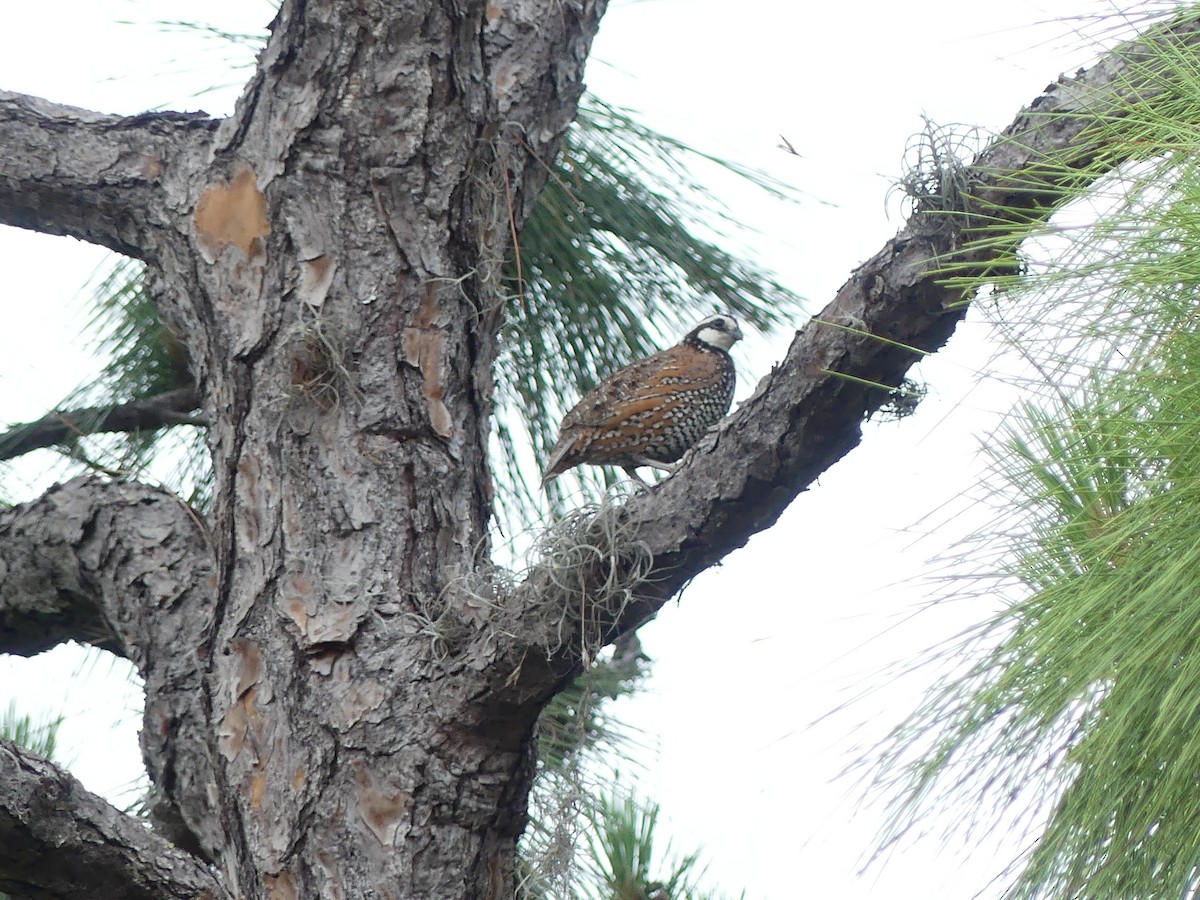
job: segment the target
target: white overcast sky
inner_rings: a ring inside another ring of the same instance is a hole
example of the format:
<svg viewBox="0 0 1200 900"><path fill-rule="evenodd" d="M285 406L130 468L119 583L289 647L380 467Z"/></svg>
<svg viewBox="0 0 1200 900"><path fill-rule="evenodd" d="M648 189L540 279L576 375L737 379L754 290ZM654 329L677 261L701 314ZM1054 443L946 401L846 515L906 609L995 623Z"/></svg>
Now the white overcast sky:
<svg viewBox="0 0 1200 900"><path fill-rule="evenodd" d="M975 523L953 502L983 471L979 447L1015 394L986 372L985 328L969 325L947 350L923 366L931 394L915 418L868 428L865 443L794 503L778 524L704 576L642 632L656 671L646 695L621 705L622 715L645 734L643 785L659 801L680 850L703 845L714 884L752 898L955 898L999 896L993 877L1014 853L1015 839L943 845L934 831L861 875L858 871L882 817L878 805L861 805L854 782L837 776L855 757L855 745L881 735L915 704L928 675L894 679L885 673L991 611L987 598L964 599L921 611L937 593L928 561ZM588 72L588 84L601 98L638 109L647 123L710 151L763 169L807 195L802 205L783 207L742 189L720 188L732 211L758 229L752 251L819 310L859 262L872 255L901 223L884 199L908 137L922 127L922 116L999 131L1058 74L1085 64L1114 39L1116 26L1073 17L1114 12L1110 3L1075 0L975 4L954 0L823 4L777 0L616 0L604 20ZM237 87L192 99L203 87L241 82L221 45L193 34L162 31L155 20L198 20L233 32L257 30L272 14L263 0L44 0L7 5L0 37L0 87L104 112L134 113L154 106L229 112ZM0 228L0 423L37 417L93 372L96 364L78 337L83 321L80 287L107 254L77 242ZM117 798L141 767L136 744L140 698L120 666L101 662L73 681L80 654L66 648L33 660L0 660L0 709L14 697L23 711L64 710L64 757L89 787ZM740 376L741 398L785 351L786 336L751 346ZM30 476L15 494L32 497L46 486ZM798 159L779 150L781 134L802 154ZM661 323L666 332L682 332L689 323Z"/></svg>

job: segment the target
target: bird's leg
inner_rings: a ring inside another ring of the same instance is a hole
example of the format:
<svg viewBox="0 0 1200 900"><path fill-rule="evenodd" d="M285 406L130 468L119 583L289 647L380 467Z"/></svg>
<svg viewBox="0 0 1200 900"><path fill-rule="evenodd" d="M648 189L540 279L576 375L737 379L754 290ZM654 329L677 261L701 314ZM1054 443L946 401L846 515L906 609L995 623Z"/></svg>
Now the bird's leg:
<svg viewBox="0 0 1200 900"><path fill-rule="evenodd" d="M632 478L645 487L649 488L651 485L642 478L636 471L636 466L644 466L653 468L668 473L668 475L674 474L678 470L678 465L672 465L654 460L649 459L643 456L634 456L632 465L622 467Z"/></svg>
<svg viewBox="0 0 1200 900"><path fill-rule="evenodd" d="M635 481L643 487L648 488L650 487L649 483L644 480L637 472L635 466L623 466L623 470L628 474L631 479Z"/></svg>
<svg viewBox="0 0 1200 900"><path fill-rule="evenodd" d="M674 474L678 469L678 465L674 465L647 458L643 456L632 456L634 466L644 466L651 467L670 474Z"/></svg>

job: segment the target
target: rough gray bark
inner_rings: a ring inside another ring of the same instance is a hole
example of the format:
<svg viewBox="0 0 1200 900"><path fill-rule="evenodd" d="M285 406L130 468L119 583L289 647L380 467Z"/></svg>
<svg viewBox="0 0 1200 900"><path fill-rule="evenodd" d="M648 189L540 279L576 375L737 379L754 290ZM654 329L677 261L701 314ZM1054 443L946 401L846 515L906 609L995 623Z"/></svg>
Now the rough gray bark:
<svg viewBox="0 0 1200 900"><path fill-rule="evenodd" d="M152 113L130 117L106 115L0 90L0 147L4 148L0 177L0 223L58 235L69 235L138 258L151 258L159 241L174 234L173 218L181 213L181 195L166 192L171 180L163 177L168 166L177 173L198 169L214 123L204 114Z"/></svg>
<svg viewBox="0 0 1200 900"><path fill-rule="evenodd" d="M181 816L202 847L218 833L213 851L232 893L243 896L504 896L512 893L514 859L532 767L529 736L544 696L513 713L502 729L483 728L486 673L455 679L439 669L418 619L453 580L485 558L490 485L485 454L496 338L503 307L498 272L580 95L583 61L605 3L593 1L348 3L285 2L235 116L216 124L189 118L175 148L153 143L172 119L113 120L18 103L5 139L21 150L6 175L2 220L107 243L147 260L154 296L187 349L209 422L217 484L212 523L216 579L214 613L195 653L213 777L176 790ZM99 200L79 213L57 202L74 188L62 169L99 184ZM79 123L75 165L42 132L70 119ZM113 156L143 160L108 182ZM169 728L153 756L170 757L178 742ZM114 139L136 133L136 151L111 151ZM197 796L207 787L217 803L207 809Z"/></svg>
<svg viewBox="0 0 1200 900"><path fill-rule="evenodd" d="M0 890L22 900L69 897L119 897L128 900L199 900L231 897L217 877L193 855L172 845L137 820L124 815L102 799L85 791L77 780L13 743L0 739L0 847L4 855L0 871Z"/></svg>
<svg viewBox="0 0 1200 900"><path fill-rule="evenodd" d="M166 837L210 858L223 841L210 795L215 778L209 752L209 727L203 716L202 677L204 644L211 625L215 600L212 544L198 515L170 493L144 486L81 478L53 488L33 503L0 512L0 647L11 654L32 655L69 639L100 646L133 661L144 681L147 698L141 741L147 767L161 795L155 809Z"/></svg>
<svg viewBox="0 0 1200 900"><path fill-rule="evenodd" d="M7 653L32 655L68 640L98 644L145 667L162 626L150 619L173 607L185 605L200 619L211 612L211 549L198 516L172 494L149 487L81 478L53 488L35 502L0 511L0 644Z"/></svg>
<svg viewBox="0 0 1200 900"><path fill-rule="evenodd" d="M0 636L30 649L89 623L148 672L146 760L180 836L217 864L225 890L238 897L509 897L532 768L531 737L539 709L599 646L640 623L694 575L773 522L788 502L859 441L861 421L885 395L845 376L895 386L917 355L858 331L932 352L943 344L964 312L963 298L938 281L936 269L948 256L986 271L1007 248L964 252L971 214L950 230L923 229L919 218L853 275L832 305L798 334L786 360L672 479L576 532L601 550L567 589L552 557L513 595L487 578L490 484L486 453L493 363L502 308L497 271L541 181L556 138L571 116L602 2L339 3L292 0L284 4L236 115L221 123L148 117L119 121L13 99L0 138L20 149L18 165L0 170L0 220L116 245L148 260L152 292L191 358L208 422L217 481L210 539L184 512L134 486L73 483L0 521L18 537L0 543ZM1146 95L1151 77L1128 46L1090 72L1052 87L970 169L977 211L1038 221L1062 198L1066 180L1048 157L1091 179L1106 145L1085 127L1131 89ZM38 553L40 518L62 548L57 560ZM1198 43L1194 21L1165 32L1170 39ZM652 565L649 580L628 583L634 562ZM140 169L113 141L132 140ZM63 142L45 140L42 128L66 128ZM131 867L154 849L125 848ZM171 552L155 558L156 534Z"/></svg>

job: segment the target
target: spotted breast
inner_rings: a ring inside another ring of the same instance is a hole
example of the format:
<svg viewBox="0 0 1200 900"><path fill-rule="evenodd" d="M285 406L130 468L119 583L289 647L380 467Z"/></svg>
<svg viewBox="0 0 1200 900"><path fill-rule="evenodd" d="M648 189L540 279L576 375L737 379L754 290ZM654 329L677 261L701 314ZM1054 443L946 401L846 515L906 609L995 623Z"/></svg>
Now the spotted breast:
<svg viewBox="0 0 1200 900"><path fill-rule="evenodd" d="M649 466L674 472L674 463L729 411L735 387L735 368L728 351L742 336L738 323L728 315L716 315L699 323L675 346L635 362L613 373L587 394L564 416L556 444L551 452L542 479L543 486L562 472L581 464L622 466L637 481L636 466Z"/></svg>

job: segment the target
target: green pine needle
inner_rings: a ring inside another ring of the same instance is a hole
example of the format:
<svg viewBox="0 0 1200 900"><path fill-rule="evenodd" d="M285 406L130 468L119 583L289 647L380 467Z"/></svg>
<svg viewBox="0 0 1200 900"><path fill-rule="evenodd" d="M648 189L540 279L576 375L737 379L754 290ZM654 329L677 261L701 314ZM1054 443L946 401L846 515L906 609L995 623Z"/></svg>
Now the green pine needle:
<svg viewBox="0 0 1200 900"><path fill-rule="evenodd" d="M44 716L36 720L31 716L18 714L16 702L12 701L0 720L0 738L10 741L48 760L53 760L57 747L57 735L63 720L63 716Z"/></svg>
<svg viewBox="0 0 1200 900"><path fill-rule="evenodd" d="M900 793L885 842L898 841L949 809L961 830L1036 827L1037 838L1012 868L1008 897L1112 900L1195 897L1200 889L1200 503L1200 195L1200 63L1177 48L1166 48L1149 64L1184 86L1169 104L1131 98L1127 114L1096 122L1118 146L1136 149L1136 160L1085 191L1046 228L1024 234L1024 266L1002 278L988 303L1007 337L1042 378L990 446L995 463L995 506L1009 515L962 550L965 564L992 582L1004 606L992 618L940 655L959 665L881 747L881 781ZM965 291L986 287L964 276ZM1010 241L997 231L983 240Z"/></svg>

